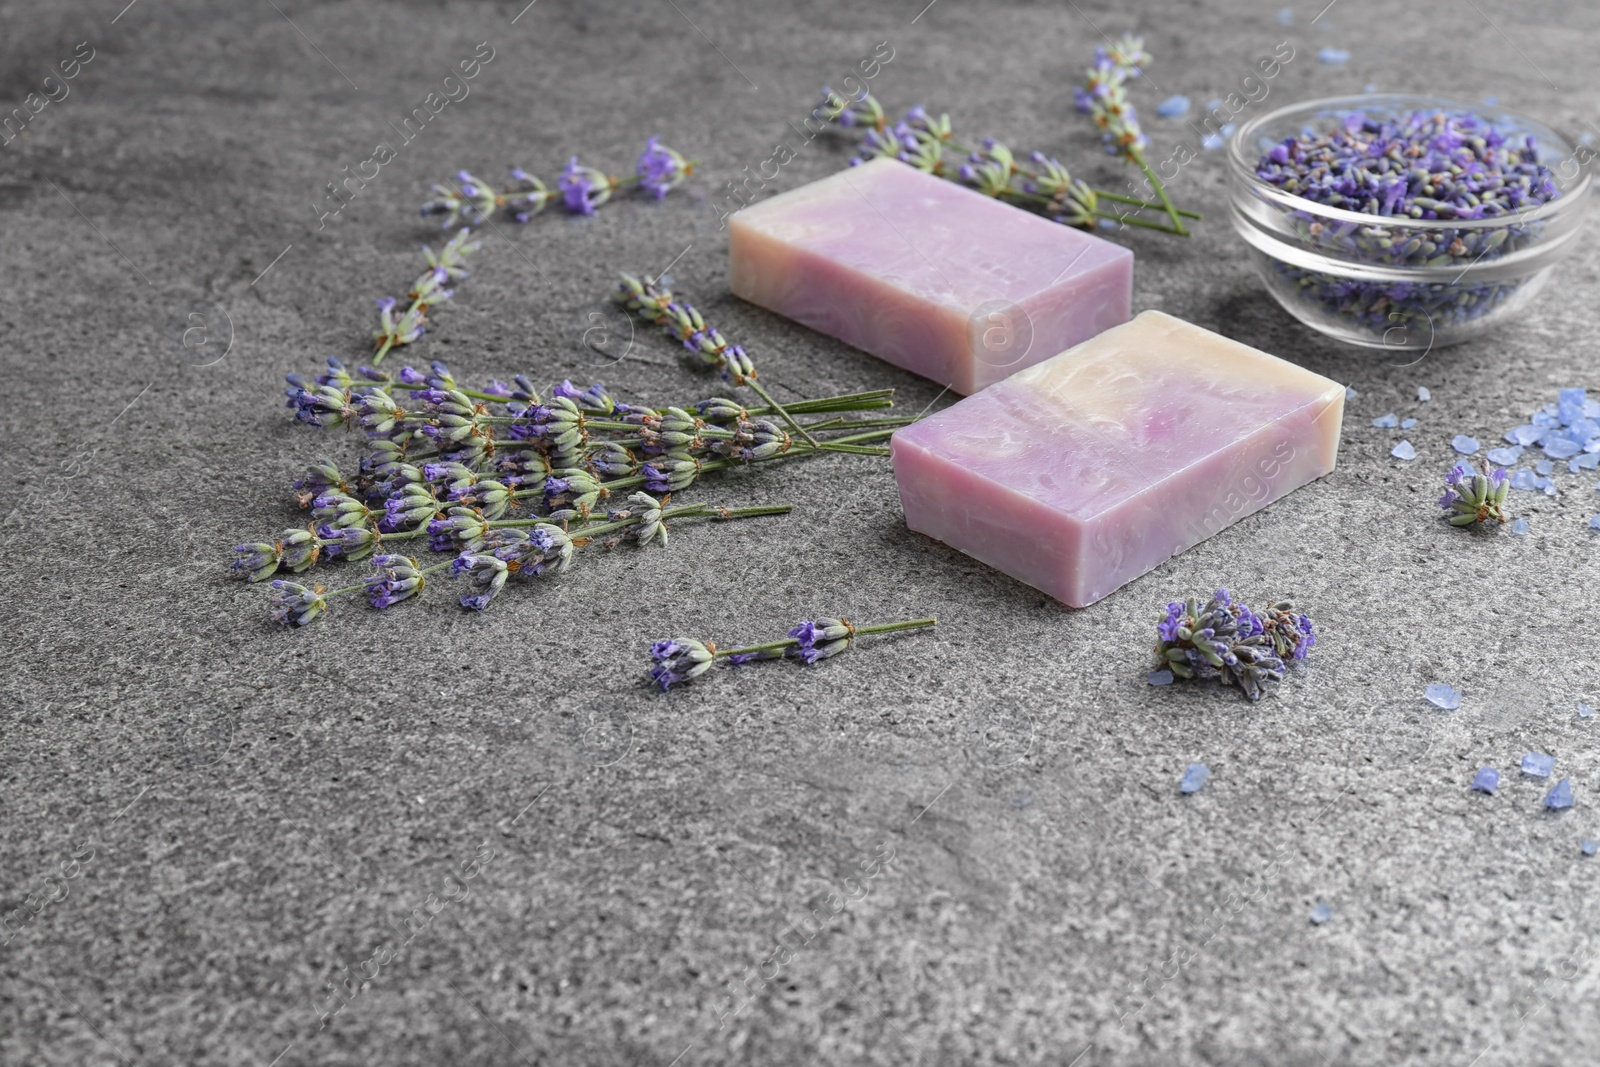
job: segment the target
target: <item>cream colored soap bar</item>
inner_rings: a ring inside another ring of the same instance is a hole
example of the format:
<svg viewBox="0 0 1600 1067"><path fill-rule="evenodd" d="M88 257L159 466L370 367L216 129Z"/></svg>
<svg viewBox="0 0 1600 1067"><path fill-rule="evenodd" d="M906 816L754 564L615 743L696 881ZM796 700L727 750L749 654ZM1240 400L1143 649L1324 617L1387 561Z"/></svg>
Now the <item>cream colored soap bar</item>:
<svg viewBox="0 0 1600 1067"><path fill-rule="evenodd" d="M1134 255L1126 248L1051 221L890 159L878 159L753 205L729 218L732 291L737 295L966 395L1128 320Z"/></svg>
<svg viewBox="0 0 1600 1067"><path fill-rule="evenodd" d="M893 467L907 524L1076 608L1091 604L1173 556L1335 468L1345 387L1306 369L1160 312L1150 311L893 434Z"/></svg>

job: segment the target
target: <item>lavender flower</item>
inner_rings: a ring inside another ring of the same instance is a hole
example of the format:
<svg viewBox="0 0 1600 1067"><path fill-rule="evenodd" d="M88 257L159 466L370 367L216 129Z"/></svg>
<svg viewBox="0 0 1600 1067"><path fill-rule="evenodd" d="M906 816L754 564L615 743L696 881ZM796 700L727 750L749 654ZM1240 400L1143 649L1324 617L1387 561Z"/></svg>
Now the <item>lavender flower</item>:
<svg viewBox="0 0 1600 1067"><path fill-rule="evenodd" d="M306 626L326 610L327 605L321 594L321 587L308 587L282 579L275 579L271 584L272 593L269 597L269 611L272 619L281 625Z"/></svg>
<svg viewBox="0 0 1600 1067"><path fill-rule="evenodd" d="M571 212L592 216L598 207L608 201L616 185L614 180L599 170L579 164L577 156L573 156L562 173L558 182L565 206Z"/></svg>
<svg viewBox="0 0 1600 1067"><path fill-rule="evenodd" d="M689 681L701 675L715 664L715 646L691 639L675 638L656 642L652 645L650 653L653 664L649 672L651 679L665 690L676 684Z"/></svg>
<svg viewBox="0 0 1600 1067"><path fill-rule="evenodd" d="M652 193L658 200L663 198L693 173L694 165L676 151L660 144L658 136L651 136L637 161L635 170L641 187Z"/></svg>
<svg viewBox="0 0 1600 1067"><path fill-rule="evenodd" d="M804 620L787 633L799 643L787 653L809 665L847 650L850 646L855 630L846 620L838 618L827 618L819 620Z"/></svg>
<svg viewBox="0 0 1600 1067"><path fill-rule="evenodd" d="M1242 603L1235 603L1226 589L1219 589L1202 608L1195 599L1168 603L1165 616L1157 626L1158 642L1155 648L1155 669L1170 671L1174 677L1187 679L1215 674L1222 682L1238 686L1251 702L1259 699L1267 682L1282 680L1284 653L1301 659L1315 642L1308 618L1294 614L1289 602L1276 602L1263 620Z"/></svg>
<svg viewBox="0 0 1600 1067"><path fill-rule="evenodd" d="M1474 525L1491 520L1503 524L1510 519L1503 507L1511 484L1504 467L1491 467L1485 461L1481 473L1475 473L1465 464L1457 464L1446 477L1447 489L1438 502L1452 526Z"/></svg>
<svg viewBox="0 0 1600 1067"><path fill-rule="evenodd" d="M262 543L237 544L234 548L236 558L230 569L252 583L259 582L276 573L281 559L282 547L279 543Z"/></svg>
<svg viewBox="0 0 1600 1067"><path fill-rule="evenodd" d="M507 563L492 555L485 554L463 553L451 565L451 572L454 577L468 581L475 591L460 596L460 602L463 607L479 611L483 611L505 584L509 571Z"/></svg>
<svg viewBox="0 0 1600 1067"><path fill-rule="evenodd" d="M635 535L637 542L641 547L649 544L657 539L664 548L668 542L668 533L666 525L662 518L663 503L646 492L635 492L627 499L639 509Z"/></svg>
<svg viewBox="0 0 1600 1067"><path fill-rule="evenodd" d="M374 530L363 525L351 525L336 527L324 525L317 530L330 557L340 557L353 561L362 559L373 553L378 545L380 535Z"/></svg>
<svg viewBox="0 0 1600 1067"><path fill-rule="evenodd" d="M371 561L374 571L365 581L365 588L370 602L374 608L383 609L410 597L421 591L425 584L425 579L415 560L409 557L393 554L381 554L373 557Z"/></svg>

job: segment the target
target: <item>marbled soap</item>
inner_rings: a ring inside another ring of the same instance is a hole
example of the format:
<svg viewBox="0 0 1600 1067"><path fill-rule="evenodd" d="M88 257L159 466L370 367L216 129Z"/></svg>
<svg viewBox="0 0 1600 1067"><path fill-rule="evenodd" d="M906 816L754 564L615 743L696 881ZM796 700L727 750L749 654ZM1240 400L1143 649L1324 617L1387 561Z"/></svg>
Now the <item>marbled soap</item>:
<svg viewBox="0 0 1600 1067"><path fill-rule="evenodd" d="M896 432L891 440L894 469L907 524L1076 608L1091 604L1171 557L1335 468L1345 388L1311 371L1160 312L1148 312Z"/></svg>
<svg viewBox="0 0 1600 1067"><path fill-rule="evenodd" d="M877 159L748 207L729 218L732 291L737 295L966 395L1129 319L1133 254L1121 246L1051 221L889 159Z"/></svg>

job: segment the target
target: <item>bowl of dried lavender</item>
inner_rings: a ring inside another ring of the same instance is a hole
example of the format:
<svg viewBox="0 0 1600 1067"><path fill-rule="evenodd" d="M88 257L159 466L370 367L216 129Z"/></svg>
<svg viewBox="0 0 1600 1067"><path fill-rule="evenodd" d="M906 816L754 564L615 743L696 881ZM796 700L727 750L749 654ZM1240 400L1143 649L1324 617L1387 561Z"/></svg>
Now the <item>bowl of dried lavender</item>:
<svg viewBox="0 0 1600 1067"><path fill-rule="evenodd" d="M1424 350L1463 341L1525 310L1581 233L1591 190L1587 164L1596 154L1527 117L1486 105L1474 106L1423 96L1372 94L1316 100L1279 109L1242 125L1228 145L1231 215L1269 292L1291 315L1320 332L1351 343L1376 348Z"/></svg>

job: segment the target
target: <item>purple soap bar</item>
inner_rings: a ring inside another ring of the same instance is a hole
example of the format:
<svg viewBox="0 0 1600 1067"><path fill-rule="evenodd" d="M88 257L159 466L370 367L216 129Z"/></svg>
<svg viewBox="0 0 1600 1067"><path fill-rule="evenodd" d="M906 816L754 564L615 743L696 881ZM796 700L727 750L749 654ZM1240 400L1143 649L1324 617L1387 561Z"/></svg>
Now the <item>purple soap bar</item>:
<svg viewBox="0 0 1600 1067"><path fill-rule="evenodd" d="M878 159L753 205L729 218L732 291L737 295L967 395L1129 319L1134 254L1126 248L1054 222L890 159Z"/></svg>
<svg viewBox="0 0 1600 1067"><path fill-rule="evenodd" d="M1171 557L1335 468L1345 387L1303 368L1157 311L1148 312L899 431L891 439L895 475L907 524L1076 608L1091 604Z"/></svg>

